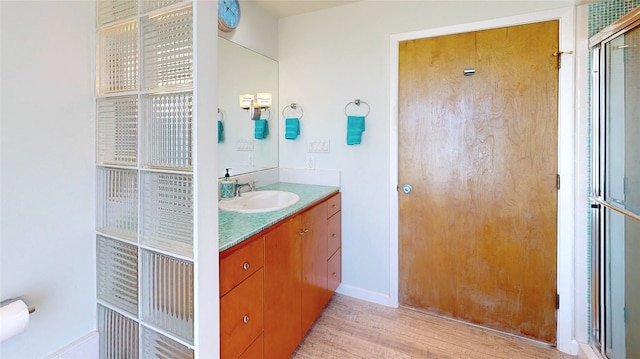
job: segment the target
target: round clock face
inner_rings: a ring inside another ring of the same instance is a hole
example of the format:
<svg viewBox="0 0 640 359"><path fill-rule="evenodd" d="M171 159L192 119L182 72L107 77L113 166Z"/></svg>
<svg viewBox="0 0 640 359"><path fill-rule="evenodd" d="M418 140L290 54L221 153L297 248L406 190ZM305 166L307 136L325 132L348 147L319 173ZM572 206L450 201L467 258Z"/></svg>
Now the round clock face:
<svg viewBox="0 0 640 359"><path fill-rule="evenodd" d="M240 8L238 0L219 0L218 5L218 21L219 29L223 31L230 31L234 29L238 26L240 18Z"/></svg>

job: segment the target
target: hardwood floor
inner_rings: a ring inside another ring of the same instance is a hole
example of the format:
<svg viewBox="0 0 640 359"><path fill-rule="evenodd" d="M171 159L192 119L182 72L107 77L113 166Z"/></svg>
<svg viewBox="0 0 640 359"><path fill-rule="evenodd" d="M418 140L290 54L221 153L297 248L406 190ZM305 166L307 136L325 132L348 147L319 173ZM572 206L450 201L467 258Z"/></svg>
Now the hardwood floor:
<svg viewBox="0 0 640 359"><path fill-rule="evenodd" d="M551 348L517 338L453 321L403 308L395 309L367 302L343 295L336 294L291 357L296 359L319 358L325 359L334 358L365 358L369 359L388 358L492 358L536 358L561 359L576 358Z"/></svg>

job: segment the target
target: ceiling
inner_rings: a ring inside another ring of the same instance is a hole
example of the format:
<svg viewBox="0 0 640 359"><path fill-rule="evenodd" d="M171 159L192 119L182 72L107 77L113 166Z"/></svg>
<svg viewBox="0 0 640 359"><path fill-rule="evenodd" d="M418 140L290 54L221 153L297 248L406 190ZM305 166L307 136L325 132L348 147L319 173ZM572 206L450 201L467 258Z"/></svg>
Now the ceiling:
<svg viewBox="0 0 640 359"><path fill-rule="evenodd" d="M247 1L254 1L258 6L262 7L265 11L278 18L302 14L333 7L340 6L359 1L362 0L244 0ZM597 2L603 0L574 0L575 5L583 5ZM424 2L429 0L420 0Z"/></svg>
<svg viewBox="0 0 640 359"><path fill-rule="evenodd" d="M257 5L261 7L269 13L278 18L296 15L348 4L361 0L249 0L251 1L255 1Z"/></svg>

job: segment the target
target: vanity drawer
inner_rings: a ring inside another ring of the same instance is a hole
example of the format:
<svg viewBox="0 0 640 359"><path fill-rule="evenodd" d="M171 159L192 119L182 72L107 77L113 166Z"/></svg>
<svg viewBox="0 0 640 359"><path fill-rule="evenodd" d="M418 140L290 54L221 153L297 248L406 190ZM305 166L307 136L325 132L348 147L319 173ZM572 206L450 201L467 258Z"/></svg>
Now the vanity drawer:
<svg viewBox="0 0 640 359"><path fill-rule="evenodd" d="M335 253L337 249L341 247L341 215L337 214L328 219L327 242L328 253L327 254L327 258L331 257Z"/></svg>
<svg viewBox="0 0 640 359"><path fill-rule="evenodd" d="M327 200L328 207L327 218L329 218L341 210L341 195L342 194L338 193L337 194Z"/></svg>
<svg viewBox="0 0 640 359"><path fill-rule="evenodd" d="M331 297L341 282L341 249L338 249L334 255L328 260L328 264L327 268L328 270L327 274L328 280L328 290L329 298Z"/></svg>
<svg viewBox="0 0 640 359"><path fill-rule="evenodd" d="M227 294L220 299L220 332L221 358L238 358L263 331L263 325L264 321L263 314L264 270L260 269Z"/></svg>
<svg viewBox="0 0 640 359"><path fill-rule="evenodd" d="M237 249L233 248L229 250L230 254L225 251L220 254L220 295L222 296L245 279L264 266L264 236L253 239L248 239L247 244Z"/></svg>

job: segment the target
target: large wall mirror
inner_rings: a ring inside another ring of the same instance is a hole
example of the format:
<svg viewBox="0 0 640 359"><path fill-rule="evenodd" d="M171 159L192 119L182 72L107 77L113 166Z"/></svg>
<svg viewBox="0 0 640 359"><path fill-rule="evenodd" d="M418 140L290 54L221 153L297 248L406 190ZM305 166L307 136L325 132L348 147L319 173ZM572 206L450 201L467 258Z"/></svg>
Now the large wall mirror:
<svg viewBox="0 0 640 359"><path fill-rule="evenodd" d="M219 95L218 104L219 111L218 119L222 121L224 135L222 140L218 142L218 177L224 176L225 168L231 168L230 172L232 176L278 166L278 137L279 133L278 124L279 113L278 90L278 65L276 61L223 38L218 37L218 91ZM239 103L239 95L244 94L250 94L265 93L272 93L272 106L270 110L263 111L261 118L268 119L269 135L264 139L255 139L255 122L251 120L248 111L241 109Z"/></svg>

